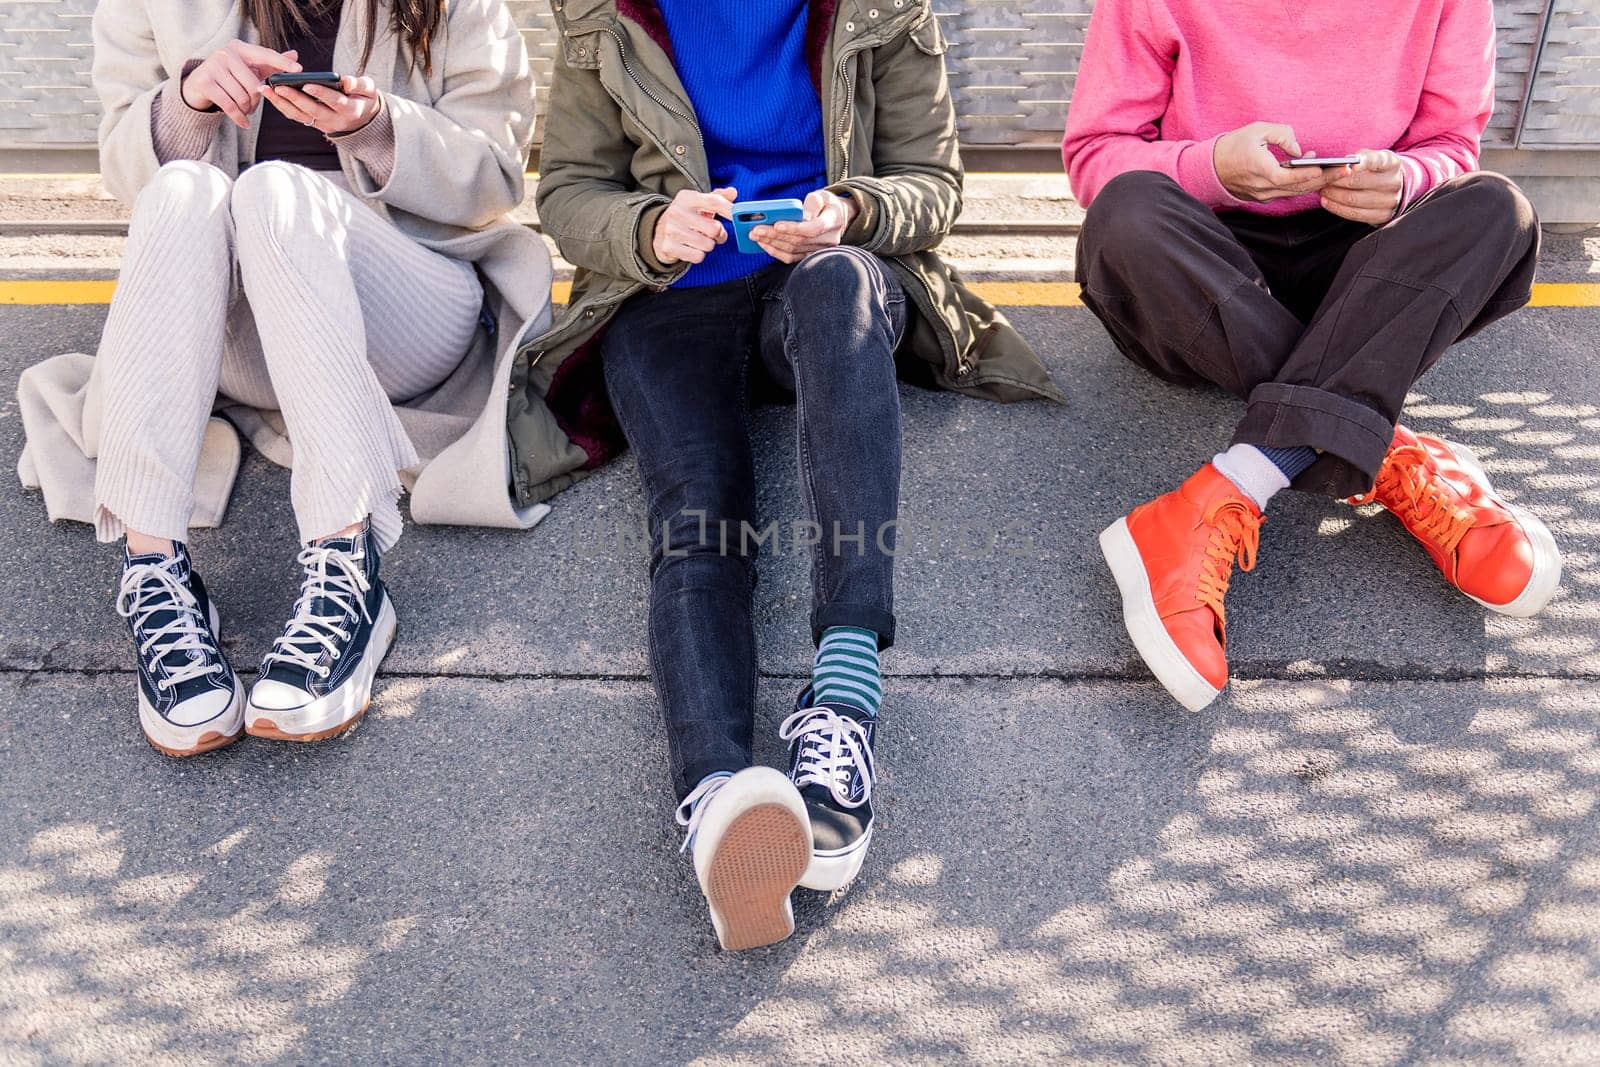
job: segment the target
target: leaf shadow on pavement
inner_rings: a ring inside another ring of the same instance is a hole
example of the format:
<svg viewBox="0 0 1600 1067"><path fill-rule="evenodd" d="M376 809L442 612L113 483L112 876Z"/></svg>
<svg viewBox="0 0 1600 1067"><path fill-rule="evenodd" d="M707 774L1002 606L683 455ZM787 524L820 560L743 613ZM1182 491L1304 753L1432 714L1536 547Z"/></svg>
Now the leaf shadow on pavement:
<svg viewBox="0 0 1600 1067"><path fill-rule="evenodd" d="M42 671L19 659L0 681L7 709L0 740L0 1052L19 1063L579 1060L617 1062L915 1061L1400 1063L1449 1058L1580 1063L1600 1056L1600 727L1600 395L1584 313L1552 309L1466 344L1417 388L1407 418L1474 447L1506 496L1546 518L1567 552L1564 591L1539 620L1504 620L1454 596L1389 517L1290 497L1263 534L1263 566L1235 584L1235 686L1201 716L1179 714L1132 660L1090 537L1104 521L1187 473L1195 443L1225 439L1230 403L1138 378L1077 320L1033 323L1076 400L1051 416L908 393L911 413L937 408L943 435L994 433L1000 449L1032 448L1081 499L1061 504L1034 564L913 558L903 615L924 638L900 658L884 738L883 825L861 882L837 900L803 899L795 939L759 954L719 954L668 816L664 745L640 660L614 658L641 637L638 573L603 590L608 630L583 631L593 672L541 672L555 619L510 601L490 616L450 604L383 686L371 720L345 741L301 748L246 742L207 759L174 764L146 750L133 729L128 675L101 671L123 653L69 643ZM4 644L32 658L96 620L107 650L121 649L100 591L84 580L88 538L43 528L36 501L24 502L37 536L19 537L8 589L22 600L34 573L86 604ZM218 580L245 612L244 663L265 639L283 578L258 553L288 528L284 512L239 514L210 544L245 543ZM916 459L912 507L1014 507L992 462ZM765 763L804 652L803 636L774 635L757 734ZM767 620L803 609L803 567L788 560L760 590ZM418 530L424 550L454 542L491 561L513 544L508 534ZM1115 456L1144 455L1166 433L1187 450L1127 464L1114 490L1078 477ZM499 592L538 572L519 556L482 577ZM631 487L621 472L580 487L579 507ZM774 470L791 463L781 414L769 420ZM1542 354L1506 381L1505 350ZM416 576L440 562L423 551L403 563Z"/></svg>

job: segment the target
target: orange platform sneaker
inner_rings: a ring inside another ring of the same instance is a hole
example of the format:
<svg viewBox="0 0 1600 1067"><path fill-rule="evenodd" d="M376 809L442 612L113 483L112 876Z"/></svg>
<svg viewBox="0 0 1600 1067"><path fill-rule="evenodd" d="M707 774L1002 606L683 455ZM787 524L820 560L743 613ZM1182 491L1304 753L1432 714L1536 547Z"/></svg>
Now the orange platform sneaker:
<svg viewBox="0 0 1600 1067"><path fill-rule="evenodd" d="M1376 500L1397 517L1426 550L1448 582L1491 610L1515 617L1529 617L1541 611L1558 589L1561 576L1561 557L1549 529L1535 516L1498 498L1477 457L1465 447L1398 426L1371 493L1349 499L1352 505Z"/></svg>
<svg viewBox="0 0 1600 1067"><path fill-rule="evenodd" d="M1256 504L1209 462L1175 490L1137 508L1101 533L1100 546L1121 592L1126 629L1145 662L1171 695L1192 712L1206 707L1227 684L1225 597L1236 557L1242 570L1253 570L1263 516Z"/></svg>

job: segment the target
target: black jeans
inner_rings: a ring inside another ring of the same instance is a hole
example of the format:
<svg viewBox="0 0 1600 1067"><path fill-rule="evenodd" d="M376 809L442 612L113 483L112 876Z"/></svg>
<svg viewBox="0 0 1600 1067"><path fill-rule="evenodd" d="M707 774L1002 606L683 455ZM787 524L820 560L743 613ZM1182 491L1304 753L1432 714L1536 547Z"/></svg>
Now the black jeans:
<svg viewBox="0 0 1600 1067"><path fill-rule="evenodd" d="M753 604L757 552L770 531L757 523L753 457L748 421L752 385L774 387L797 402L799 486L812 529L778 532L777 544L789 551L812 539L813 639L829 626L848 625L873 630L884 649L894 642L892 570L900 471L900 412L893 355L906 326L906 297L882 260L856 248L841 248L812 255L795 266L773 265L749 277L715 286L639 294L620 309L602 341L607 393L638 464L647 499L651 539L650 661L666 723L674 781L681 798L707 773L748 768L758 679Z"/></svg>
<svg viewBox="0 0 1600 1067"><path fill-rule="evenodd" d="M1107 184L1088 210L1078 245L1077 272L1085 300L1127 357L1169 381L1214 383L1248 401L1233 441L1268 447L1312 446L1325 454L1295 481L1293 488L1343 497L1369 490L1390 443L1407 392L1451 345L1528 302L1539 249L1539 225L1532 207L1510 180L1480 172L1444 183L1379 229L1318 210L1278 218L1242 212L1215 213L1162 174L1141 171L1124 174Z"/></svg>

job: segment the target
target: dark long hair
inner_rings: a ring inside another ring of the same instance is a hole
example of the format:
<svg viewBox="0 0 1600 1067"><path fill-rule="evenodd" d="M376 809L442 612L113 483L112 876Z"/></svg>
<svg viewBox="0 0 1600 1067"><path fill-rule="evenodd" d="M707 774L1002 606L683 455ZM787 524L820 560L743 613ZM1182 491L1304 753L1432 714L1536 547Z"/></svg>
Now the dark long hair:
<svg viewBox="0 0 1600 1067"><path fill-rule="evenodd" d="M405 44L412 66L420 65L424 73L431 73L431 45L445 14L448 0L384 0L390 11L390 23L394 33ZM307 8L312 13L329 6L331 0L241 0L242 14L256 27L263 46L283 51L292 30L308 31ZM360 61L361 69L365 70L373 49L378 12L378 0L366 0L366 34Z"/></svg>

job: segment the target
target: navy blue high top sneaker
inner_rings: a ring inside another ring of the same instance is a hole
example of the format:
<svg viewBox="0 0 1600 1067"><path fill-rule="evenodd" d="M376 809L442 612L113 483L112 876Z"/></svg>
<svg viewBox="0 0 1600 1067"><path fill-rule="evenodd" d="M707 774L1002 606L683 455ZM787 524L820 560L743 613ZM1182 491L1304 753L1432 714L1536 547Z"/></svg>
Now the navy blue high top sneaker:
<svg viewBox="0 0 1600 1067"><path fill-rule="evenodd" d="M174 556L125 554L115 610L128 621L136 645L139 723L150 745L168 756L189 756L221 747L235 741L243 731L243 688L217 644L218 614L183 545L178 544Z"/></svg>
<svg viewBox="0 0 1600 1067"><path fill-rule="evenodd" d="M873 825L872 795L875 775L872 747L877 727L876 717L848 703L829 701L816 703L810 685L798 697L796 709L780 727L780 738L790 743L790 777L804 799L812 827L813 857L800 884L813 890L832 891L844 888L857 876L869 848Z"/></svg>
<svg viewBox="0 0 1600 1067"><path fill-rule="evenodd" d="M265 656L250 694L246 729L252 736L293 741L315 741L334 737L351 728L366 713L377 669L392 644L397 625L394 608L379 574L379 552L370 526L354 537L329 539L302 549L297 559L303 570L301 592L283 632Z"/></svg>

